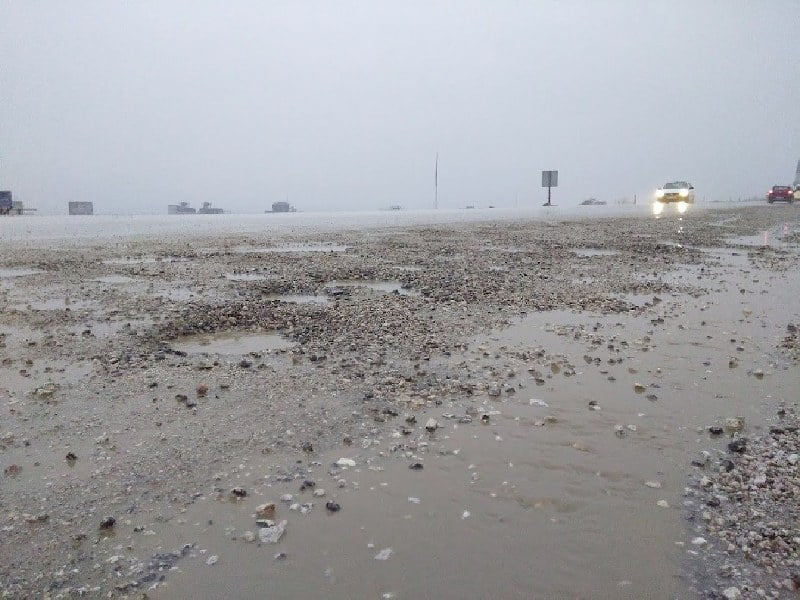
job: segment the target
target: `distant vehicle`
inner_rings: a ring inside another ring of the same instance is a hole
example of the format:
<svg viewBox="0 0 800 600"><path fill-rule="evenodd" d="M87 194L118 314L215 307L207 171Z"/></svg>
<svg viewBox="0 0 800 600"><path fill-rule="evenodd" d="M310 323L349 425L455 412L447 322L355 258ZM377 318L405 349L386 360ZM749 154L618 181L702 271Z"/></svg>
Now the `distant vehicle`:
<svg viewBox="0 0 800 600"><path fill-rule="evenodd" d="M580 203L580 205L585 206L595 206L606 205L605 201L598 200L594 198L589 198Z"/></svg>
<svg viewBox="0 0 800 600"><path fill-rule="evenodd" d="M774 185L768 192L767 197L767 201L770 205L775 201L793 203L795 196L791 186Z"/></svg>
<svg viewBox="0 0 800 600"><path fill-rule="evenodd" d="M661 188L656 191L656 201L662 203L684 202L688 204L693 204L695 199L694 188L691 184L685 181L677 181L667 183Z"/></svg>

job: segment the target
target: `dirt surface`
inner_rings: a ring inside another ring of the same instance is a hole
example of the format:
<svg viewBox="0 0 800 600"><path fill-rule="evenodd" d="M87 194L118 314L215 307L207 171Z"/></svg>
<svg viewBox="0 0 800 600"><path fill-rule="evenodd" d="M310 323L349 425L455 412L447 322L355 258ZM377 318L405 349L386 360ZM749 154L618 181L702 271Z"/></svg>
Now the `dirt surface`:
<svg viewBox="0 0 800 600"><path fill-rule="evenodd" d="M213 235L58 242L0 241L0 592L4 597L255 598L578 598L795 597L800 540L791 511L779 508L795 499L796 475L786 464L774 471L792 491L770 496L769 515L783 543L756 552L750 519L725 523L731 507L764 500L765 493L735 495L727 462L733 453L743 474L788 457L761 440L755 456L728 447L741 438L764 440L797 402L799 301L798 208L791 206L761 206L674 216L343 230L322 235Z"/></svg>

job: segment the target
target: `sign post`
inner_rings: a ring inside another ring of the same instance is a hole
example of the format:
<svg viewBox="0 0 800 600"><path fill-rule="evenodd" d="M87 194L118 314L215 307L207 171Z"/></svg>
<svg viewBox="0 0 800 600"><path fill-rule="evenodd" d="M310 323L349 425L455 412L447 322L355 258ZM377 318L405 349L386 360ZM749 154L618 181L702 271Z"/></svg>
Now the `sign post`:
<svg viewBox="0 0 800 600"><path fill-rule="evenodd" d="M551 199L551 188L558 186L558 170L552 170L548 171L542 171L542 187L548 187L548 193L547 202L542 206L552 206Z"/></svg>

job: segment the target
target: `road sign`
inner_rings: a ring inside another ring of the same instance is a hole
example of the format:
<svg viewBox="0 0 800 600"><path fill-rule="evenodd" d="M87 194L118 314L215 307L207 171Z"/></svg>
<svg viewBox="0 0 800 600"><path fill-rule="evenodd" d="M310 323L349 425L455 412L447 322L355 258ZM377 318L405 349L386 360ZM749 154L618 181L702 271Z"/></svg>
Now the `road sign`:
<svg viewBox="0 0 800 600"><path fill-rule="evenodd" d="M548 197L545 206L551 206L551 187L557 187L558 183L558 170L552 170L550 171L542 171L542 187L547 187L548 191Z"/></svg>

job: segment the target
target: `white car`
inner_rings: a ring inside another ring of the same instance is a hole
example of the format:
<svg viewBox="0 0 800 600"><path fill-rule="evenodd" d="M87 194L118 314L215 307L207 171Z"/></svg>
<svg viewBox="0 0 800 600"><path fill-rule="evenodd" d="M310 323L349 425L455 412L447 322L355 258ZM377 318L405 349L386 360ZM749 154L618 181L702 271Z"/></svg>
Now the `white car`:
<svg viewBox="0 0 800 600"><path fill-rule="evenodd" d="M694 187L689 183L685 181L676 181L667 183L656 191L655 196L655 202L653 205L653 211L656 215L660 215L663 211L666 204L675 203L678 212L682 214L687 211L689 204L694 204L695 197L694 192Z"/></svg>
<svg viewBox="0 0 800 600"><path fill-rule="evenodd" d="M684 181L668 182L661 188L656 191L656 200L663 203L678 202L685 202L689 204L694 204L694 187L689 183Z"/></svg>

